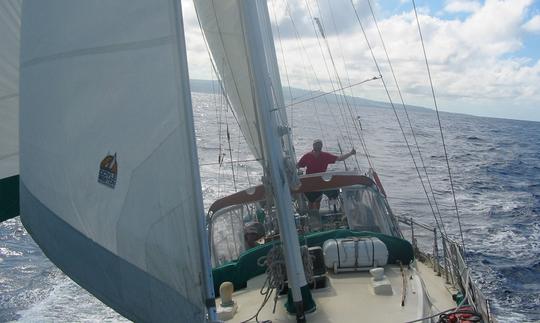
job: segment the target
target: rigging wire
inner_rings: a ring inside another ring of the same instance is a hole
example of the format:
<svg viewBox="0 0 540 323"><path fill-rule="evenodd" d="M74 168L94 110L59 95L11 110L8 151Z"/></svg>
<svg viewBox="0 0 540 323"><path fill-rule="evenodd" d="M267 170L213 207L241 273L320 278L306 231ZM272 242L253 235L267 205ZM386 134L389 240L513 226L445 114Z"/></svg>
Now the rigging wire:
<svg viewBox="0 0 540 323"><path fill-rule="evenodd" d="M222 195L221 194L222 164L224 160L225 154L222 149L222 115L221 115L224 106L223 102L224 98L228 104L228 99L225 94L225 91L223 83L219 76L216 65L211 54L207 40L204 34L203 29L198 12L199 11L195 10L200 32L205 45L206 50L212 67L212 75L216 77L220 86L219 91L220 102L219 131L219 154L218 161L219 165L218 172L218 196ZM235 182L234 170L234 166L232 163L231 165L233 173L233 181ZM239 126L239 122L233 110L233 116ZM221 32L220 34L220 40L223 42ZM236 191L236 183L234 183L235 189ZM228 127L228 123L226 120L227 124L227 129ZM213 90L215 94L214 87L213 89ZM213 81L212 86L213 88ZM232 155L231 160L232 162ZM230 143L229 146L230 149Z"/></svg>
<svg viewBox="0 0 540 323"><path fill-rule="evenodd" d="M332 91L322 93L318 95L297 101L292 102L284 107L283 108L291 107L295 105L309 101L315 100L315 99L341 91L345 89L354 87L368 82L380 79L380 76L374 76L374 77L355 83L350 85L343 88L336 89ZM310 92L313 93L317 91L315 91Z"/></svg>
<svg viewBox="0 0 540 323"><path fill-rule="evenodd" d="M343 115L341 112L342 108L342 98L335 93L336 87L326 59L326 56L324 52L323 47L320 40L319 35L317 32L317 27L315 21L316 21L309 4L308 0L305 0L306 6L311 19L311 23L316 36L317 42L321 51L321 56L323 60L326 71L328 74L328 79L334 94L334 97L342 118L342 122L345 126L346 133L349 133L346 121L343 119ZM340 129L339 133L343 140L347 141L346 137L345 137ZM331 113L331 115L334 120L337 125L338 123L334 114Z"/></svg>
<svg viewBox="0 0 540 323"><path fill-rule="evenodd" d="M304 62L308 62L314 75L318 85L321 89L321 83L316 71L312 62L307 54L306 48L301 38L297 27L295 22L288 2L284 0L285 6L285 10L293 28L295 35L297 41L302 49L301 53L306 55ZM317 102L314 102L315 114L316 119L320 130L322 135L322 138L325 142L328 137L327 131L322 126L319 114L319 108ZM323 97L327 106L329 106L329 103L327 97ZM311 92L311 86L309 82L307 84ZM304 64L304 69L308 70L305 65ZM309 73L305 73L306 75Z"/></svg>
<svg viewBox="0 0 540 323"><path fill-rule="evenodd" d="M232 154L231 138L229 128L228 119L226 116L226 134L228 145L229 157L231 161L231 166L233 182L234 190L237 191L238 191L237 187L235 171L234 166L234 160Z"/></svg>
<svg viewBox="0 0 540 323"><path fill-rule="evenodd" d="M333 91L321 94L317 96L303 100L294 102L289 105L294 105L311 100L319 97L323 97L327 106L331 106L326 96L329 94L342 90L341 88L336 88L333 82L330 71L326 62L324 59L325 55L320 42L319 38L317 38L321 52L322 57L325 64L326 70L329 75L329 79L333 89ZM303 43L291 13L289 5L286 1L285 6L288 15L290 19L298 42L303 50L302 54L307 51ZM316 80L321 89L321 83L313 64L309 58L309 54L307 59L303 61L310 64ZM315 115L318 121L320 128L324 138L325 130L320 123L319 113L317 107L317 103L315 100L314 102L316 113ZM336 104L337 104L339 108L342 108L343 102L343 96L339 96L335 95ZM350 141L343 134L340 129L338 129L340 134L344 141ZM315 35L317 35L316 28L313 22L313 16L311 13L312 20L311 20ZM338 124L334 114L330 114L336 124ZM366 80L350 86L351 87L365 82L370 80ZM306 0L306 5L309 6L309 2L308 4ZM346 121L342 122L347 125ZM341 115L343 116L343 112Z"/></svg>
<svg viewBox="0 0 540 323"><path fill-rule="evenodd" d="M332 65L334 69L335 76L340 87L343 88L343 83L339 74L333 55L331 51L329 42L324 31L324 24L322 20L323 18L319 0L316 0L317 5L318 9L321 14L320 20L317 20L320 32L325 42L329 56L331 60ZM354 128L366 155L366 158L369 164L370 168L374 168L369 157L369 152L362 133L358 129L356 123L353 123ZM352 112L351 105L345 92L346 91L342 91L341 98L344 101L349 113L351 119L349 120L354 120L354 116ZM360 168L357 156L355 154L354 159L358 168ZM351 138L348 139L352 147L354 147L354 145ZM329 2L328 4L331 9L331 5ZM345 121L345 118L342 114L342 117ZM339 48L341 48L341 44L339 44ZM340 113L344 114L343 113L340 109ZM333 16L330 17L333 18Z"/></svg>
<svg viewBox="0 0 540 323"><path fill-rule="evenodd" d="M334 16L334 12L331 0L327 0L328 8L329 6L330 17L334 30L337 36L338 46L339 51L340 55L343 65L346 79L351 97L354 97L354 93L352 87L350 87L351 81L348 71L344 53L343 52L343 48L340 35L338 32L338 30ZM354 121L353 122L358 136L361 141L367 146L365 143L365 139L362 130L361 123L359 123L360 127L360 131L359 132ZM356 162L358 168L360 168L357 157L355 154L354 158ZM353 115L350 108L349 108L351 120L355 120ZM320 6L319 0L317 0L318 6ZM346 91L343 91L344 96ZM370 154L366 152L367 156Z"/></svg>
<svg viewBox="0 0 540 323"><path fill-rule="evenodd" d="M344 69L346 81L349 86L348 86L351 98L352 97L354 97L354 92L353 92L351 87L350 86L352 82L348 71L347 64L346 62L344 53L341 38L336 23L336 19L335 19L333 7L330 0L327 0L328 5L330 14L330 18L335 32L337 37L339 53L340 53L340 58L341 58Z"/></svg>
<svg viewBox="0 0 540 323"><path fill-rule="evenodd" d="M364 27L362 23L355 5L353 0L350 0L351 4L360 27L364 36L366 42L371 54L374 63L378 71L381 76L381 81L385 90L387 97L395 115L398 124L405 142L408 150L412 158L412 160L419 178L421 178L420 172L409 143L398 115L397 110L389 92L388 87L382 75L380 67L375 57L373 49L369 41ZM424 192L428 199L428 203L434 216L435 221L438 227L441 228L439 221L437 218L426 188L422 180L421 182Z"/></svg>
<svg viewBox="0 0 540 323"><path fill-rule="evenodd" d="M287 83L289 95L291 102L293 98L292 93L288 70L285 57L284 48L282 41L279 25L277 22L277 15L275 7L275 1L273 1L272 4L274 18L276 22L275 27L276 25L276 30L279 42L279 45L282 58L282 63L283 65ZM294 129L294 116L293 109L290 109L290 121L291 135L291 139L292 141L294 137L293 134L294 134L292 129Z"/></svg>
<svg viewBox="0 0 540 323"><path fill-rule="evenodd" d="M315 31L321 50L323 58L328 69L323 49L323 47L320 43L319 39L319 34L323 41L326 45L325 47L332 63L334 72L334 75L337 79L338 73L331 52L324 27L323 28L322 16L319 8L320 17L316 17L312 16L313 21L316 23L317 28L316 30L320 31L318 35ZM338 106L342 122L345 128L347 136L342 138L349 143L353 146L351 142L351 132L344 116L343 109L343 105L348 103L344 103L343 99L343 95L335 95L338 102ZM328 75L332 85L332 89L336 89L330 70L328 70ZM341 88L343 87L340 83L338 77L338 84L337 88ZM333 91L334 93L338 91Z"/></svg>
<svg viewBox="0 0 540 323"><path fill-rule="evenodd" d="M414 10L418 29L425 61L427 72L429 79L432 95L440 132L443 147L444 151L448 174L454 203L457 218L458 222L462 245L464 253L465 255L465 246L462 227L461 221L456 198L450 166L441 122L439 112L438 106L436 98L432 79L428 61L425 47L418 16L416 7L415 0L412 0Z"/></svg>
<svg viewBox="0 0 540 323"><path fill-rule="evenodd" d="M216 75L220 75L217 68L216 63L213 58L209 47L208 42L203 32L203 28L201 22L198 11L195 10L197 19L201 33L207 52L209 56L212 67ZM260 133L257 132L257 137L253 134L249 126L246 130L247 134L243 132L245 139L249 138L251 143L255 143L258 138L259 147L262 147L262 145ZM235 75L231 68L229 55L224 55L223 60L228 63L223 65L228 67L230 75ZM224 50L226 48L222 33L221 28L217 28L219 37L219 40L222 47ZM236 78L233 77L233 82L235 94L240 98L240 93L239 86L236 81ZM240 123L233 108L232 113L234 118L237 124L241 129ZM217 17L215 7L214 9L214 18L218 27L220 21ZM244 108L241 109L243 120L248 120ZM226 101L228 106L232 106L228 96L224 95ZM220 83L222 92L225 93L223 79ZM263 151L260 151L260 154L264 160ZM242 101L240 99L240 105L243 107ZM212 2L212 6L215 6L214 2Z"/></svg>
<svg viewBox="0 0 540 323"><path fill-rule="evenodd" d="M218 160L219 164L218 173L218 196L220 196L221 190L221 179L222 163L224 158L222 140L222 110L223 106L222 101L223 100L221 90L220 88L219 99L219 106L217 106L216 104L216 110L219 107L218 130L219 149L218 153L219 155Z"/></svg>
<svg viewBox="0 0 540 323"><path fill-rule="evenodd" d="M240 163L255 162L259 162L262 160L258 159L243 159L245 160L241 160L227 161L228 162L222 161L221 164ZM219 165L219 163L215 162L212 162L208 163L204 163L198 164L201 166L212 166Z"/></svg>
<svg viewBox="0 0 540 323"><path fill-rule="evenodd" d="M428 185L430 191L432 196L435 209L441 223L442 230L445 235L447 234L438 203L434 193L430 178L427 171L423 156L421 152L413 126L407 109L404 100L397 78L384 41L376 18L374 12L371 2L371 0L367 0L373 20L375 24L382 46L386 56L387 62L389 66L403 109L405 113L412 136L414 140L414 145L416 148ZM414 159L415 158L411 153L411 157ZM420 181L424 181L423 180L420 176Z"/></svg>
<svg viewBox="0 0 540 323"><path fill-rule="evenodd" d="M340 88L343 88L343 84L339 75L335 61L332 54L328 40L325 34L322 19L322 15L320 19L315 18L318 25L321 36L325 43L329 58L332 64L337 82ZM370 168L374 168L369 155L370 155L367 146L357 125L353 123L354 128L359 139L363 149L366 154L366 158L370 167ZM351 106L349 102L348 97L343 90L341 97L345 102L351 119L354 119L354 116L352 112ZM354 147L349 130L347 126L347 122L344 122L349 139L349 143ZM341 109L340 110L341 115L342 113L342 119L346 120ZM355 155L356 162L359 166L357 158ZM317 4L319 3L317 0ZM320 13L320 6L319 11Z"/></svg>
<svg viewBox="0 0 540 323"><path fill-rule="evenodd" d="M217 164L219 165L218 169L217 180L217 196L221 196L221 192L222 184L221 180L222 178L222 167L225 155L223 152L223 133L222 128L223 120L222 122L223 110L223 97L221 91L221 86L217 91L214 85L214 75L217 80L217 75L215 74L215 70L211 70L212 91L213 95L213 99L216 112L216 116L218 127L218 160Z"/></svg>
<svg viewBox="0 0 540 323"><path fill-rule="evenodd" d="M244 168L246 172L246 175L248 183L248 187L252 187L252 183L250 174L248 170L248 166L243 162L245 161L240 160L241 144L242 135L241 131L238 131L237 140L237 159L236 161L237 165L237 169L240 168ZM253 160L258 161L258 158Z"/></svg>

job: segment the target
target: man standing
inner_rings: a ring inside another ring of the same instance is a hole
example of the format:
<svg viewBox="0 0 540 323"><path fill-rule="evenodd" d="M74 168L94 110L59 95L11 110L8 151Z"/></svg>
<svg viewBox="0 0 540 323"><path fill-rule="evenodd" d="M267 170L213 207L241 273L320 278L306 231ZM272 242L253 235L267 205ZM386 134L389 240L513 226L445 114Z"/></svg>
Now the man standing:
<svg viewBox="0 0 540 323"><path fill-rule="evenodd" d="M321 173L326 171L329 164L333 164L337 161L342 161L357 153L354 148L349 153L338 156L322 151L323 144L321 139L316 139L313 143L313 150L302 156L297 165L297 168L301 168L306 167L306 174ZM323 192L306 192L305 194L309 202L309 209L314 209L318 210L320 207L320 203ZM337 197L336 191L331 191L323 193L332 199Z"/></svg>

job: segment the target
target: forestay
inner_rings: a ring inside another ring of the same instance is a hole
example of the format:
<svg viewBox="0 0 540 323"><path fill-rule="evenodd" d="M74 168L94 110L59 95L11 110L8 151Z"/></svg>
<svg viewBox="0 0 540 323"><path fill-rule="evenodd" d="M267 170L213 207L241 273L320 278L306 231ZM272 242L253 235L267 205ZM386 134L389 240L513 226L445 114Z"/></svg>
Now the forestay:
<svg viewBox="0 0 540 323"><path fill-rule="evenodd" d="M228 100L234 110L242 132L252 153L259 160L263 158L262 142L257 124L256 110L254 106L256 92L254 88L249 69L249 58L247 53L244 27L242 23L242 8L240 0L195 0L194 2L199 20L212 56L213 61L219 75ZM276 119L276 125L285 132L288 127L287 117L285 112L283 97L269 20L265 5L258 1L259 20L263 34L269 37L263 37L265 56L269 70L267 75L271 82L274 105L274 111L273 115ZM282 150L294 160L294 152L288 135L283 135L282 140Z"/></svg>
<svg viewBox="0 0 540 323"><path fill-rule="evenodd" d="M19 48L20 18L21 0L4 0L0 2L0 181L6 177L18 174L18 150L19 152L18 141L19 85Z"/></svg>
<svg viewBox="0 0 540 323"><path fill-rule="evenodd" d="M24 2L22 14L21 73L21 192L22 218L24 225L49 258L75 281L121 314L134 321L175 321L198 322L205 319L205 299L213 298L209 266L207 240L204 234L204 218L188 81L180 1L117 0L113 1L30 1Z"/></svg>

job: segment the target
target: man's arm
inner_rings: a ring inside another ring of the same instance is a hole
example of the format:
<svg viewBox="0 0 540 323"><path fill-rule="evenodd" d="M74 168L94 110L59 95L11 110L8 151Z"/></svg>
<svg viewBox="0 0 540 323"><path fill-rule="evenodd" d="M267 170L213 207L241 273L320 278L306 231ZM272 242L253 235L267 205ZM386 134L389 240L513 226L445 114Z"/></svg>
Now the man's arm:
<svg viewBox="0 0 540 323"><path fill-rule="evenodd" d="M342 155L338 156L336 160L338 161L342 161L345 160L351 156L356 154L356 150L353 148L350 152Z"/></svg>
<svg viewBox="0 0 540 323"><path fill-rule="evenodd" d="M296 166L298 169L301 168L306 167L305 162L304 155L298 162L296 165Z"/></svg>

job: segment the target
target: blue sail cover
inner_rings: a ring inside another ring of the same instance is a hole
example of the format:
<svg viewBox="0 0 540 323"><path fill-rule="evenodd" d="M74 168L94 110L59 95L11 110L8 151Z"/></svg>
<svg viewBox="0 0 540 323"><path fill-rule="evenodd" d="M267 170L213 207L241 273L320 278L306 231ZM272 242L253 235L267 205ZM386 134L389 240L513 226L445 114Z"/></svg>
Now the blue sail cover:
<svg viewBox="0 0 540 323"><path fill-rule="evenodd" d="M76 282L121 314L134 321L201 321L205 319L205 289L209 277L203 260L205 237L199 234L204 217L194 136L180 4L179 0L148 1L144 0L51 1L24 1L22 11L20 86L20 179L21 217L24 225L49 258Z"/></svg>

